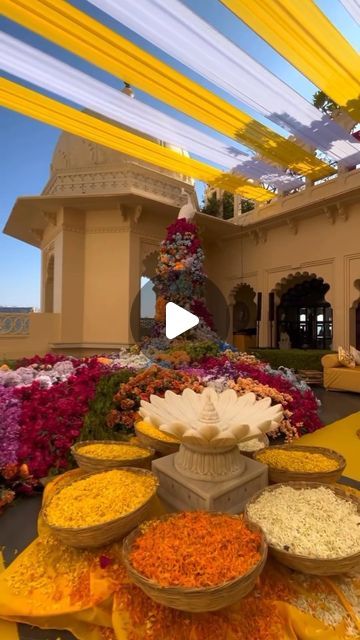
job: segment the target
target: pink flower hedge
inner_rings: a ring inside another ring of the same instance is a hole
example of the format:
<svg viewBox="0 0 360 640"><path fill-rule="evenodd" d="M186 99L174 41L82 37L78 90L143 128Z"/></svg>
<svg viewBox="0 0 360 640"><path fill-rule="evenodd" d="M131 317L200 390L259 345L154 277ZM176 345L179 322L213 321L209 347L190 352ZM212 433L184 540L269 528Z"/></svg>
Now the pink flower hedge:
<svg viewBox="0 0 360 640"><path fill-rule="evenodd" d="M85 359L70 359L49 354L42 358L37 357L21 362L15 371L3 370L0 380L0 477L0 484L28 493L32 492L36 479L64 470L71 464L70 449L81 433L90 403L94 398L100 379L117 371L122 364L118 356L115 360L91 358ZM182 367L183 373L197 377L202 385L214 384L220 389L232 386L240 395L252 390L258 397L271 397L273 403L282 403L285 417L278 430L288 441L322 426L317 413L318 405L314 393L289 372L274 371L267 364L249 356L227 351L216 357L190 358L190 363ZM125 397L123 409L120 405L121 421L125 423L128 413ZM141 374L134 371L128 382L129 389L135 375L146 376L146 367ZM131 366L131 355L127 354L126 367Z"/></svg>
<svg viewBox="0 0 360 640"><path fill-rule="evenodd" d="M69 463L69 450L81 431L84 416L88 409L89 401L93 398L98 380L109 370L93 358L76 369L74 374L65 381L44 390L36 380L30 387L18 387L14 390L15 396L21 401L21 411L19 419L20 429L18 457L19 462L26 462L31 474L39 478L47 475L50 470L66 469Z"/></svg>

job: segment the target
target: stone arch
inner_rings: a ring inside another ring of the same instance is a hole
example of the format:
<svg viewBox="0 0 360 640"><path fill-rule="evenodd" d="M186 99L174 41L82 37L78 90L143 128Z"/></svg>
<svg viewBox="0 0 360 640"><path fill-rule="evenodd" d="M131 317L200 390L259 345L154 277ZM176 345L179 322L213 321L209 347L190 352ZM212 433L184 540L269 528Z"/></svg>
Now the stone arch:
<svg viewBox="0 0 360 640"><path fill-rule="evenodd" d="M256 292L252 286L248 283L243 282L234 286L229 295L229 301L232 308L232 329L234 342L240 349L244 349L256 346L257 322L257 313Z"/></svg>
<svg viewBox="0 0 360 640"><path fill-rule="evenodd" d="M279 300L289 289L308 280L311 280L318 277L315 273L310 273L306 271L302 272L297 271L297 272L289 274L288 276L282 278L274 287L273 291Z"/></svg>
<svg viewBox="0 0 360 640"><path fill-rule="evenodd" d="M44 309L45 313L53 313L54 309L54 271L55 261L54 254L52 253L48 255L46 267L45 286L45 300Z"/></svg>
<svg viewBox="0 0 360 640"><path fill-rule="evenodd" d="M276 338L279 346L286 349L293 347L298 348L327 349L331 347L333 332L333 319L331 303L325 298L330 288L330 284L316 274L307 272L295 272L280 280L273 290L276 296Z"/></svg>
<svg viewBox="0 0 360 640"><path fill-rule="evenodd" d="M156 296L153 287L153 282L159 257L159 250L153 250L148 252L142 257L141 266L141 279L140 302L139 314L140 318L140 335L143 337L151 335L156 311Z"/></svg>
<svg viewBox="0 0 360 640"><path fill-rule="evenodd" d="M159 250L153 250L145 255L142 260L141 273L142 277L146 277L152 280L155 276L159 255Z"/></svg>

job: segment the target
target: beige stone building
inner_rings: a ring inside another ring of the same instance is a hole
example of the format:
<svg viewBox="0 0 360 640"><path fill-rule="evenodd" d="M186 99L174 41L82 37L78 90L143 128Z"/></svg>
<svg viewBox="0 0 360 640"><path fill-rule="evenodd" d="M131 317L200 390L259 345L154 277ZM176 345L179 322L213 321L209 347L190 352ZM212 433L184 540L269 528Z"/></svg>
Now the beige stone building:
<svg viewBox="0 0 360 640"><path fill-rule="evenodd" d="M175 219L188 193L194 205L198 207L194 185L189 178L165 171L67 133L62 133L53 155L50 178L40 196L18 198L6 224L5 233L38 247L42 254L41 313L22 314L0 314L0 357L15 357L44 352L50 349L72 353L90 353L111 351L134 341L129 320L131 307L139 288L141 275L153 275L158 249L167 225ZM280 197L245 214L239 213L240 198L235 197L235 214L233 220L226 221L201 214L195 215L204 239L207 274L220 288L232 310L229 338L242 348L250 345L297 347L327 348L353 344L360 348L360 170L352 170L316 185L307 184L298 192Z"/></svg>
<svg viewBox="0 0 360 640"><path fill-rule="evenodd" d="M235 212L232 237L223 238L208 256L211 277L217 280L229 303L234 305L237 299L243 309L242 330L258 328L258 341L261 346L278 346L281 330L289 335L292 346L319 348L326 348L352 344L360 348L360 169L354 169L316 185L308 184L298 192L274 199L271 203L244 214L237 214L235 197ZM261 312L257 303L261 297Z"/></svg>
<svg viewBox="0 0 360 640"><path fill-rule="evenodd" d="M42 254L41 297L41 313L20 314L14 313L0 314L0 357L14 358L53 350L77 354L106 352L115 350L134 341L130 324L130 311L139 290L141 276L153 276L160 243L164 236L166 226L177 217L180 207L188 201L188 194L196 210L198 205L193 181L185 176L171 173L112 150L67 133L61 133L53 155L50 179L39 197L18 197L4 229L5 233L39 248ZM199 213L199 222L206 244L231 231L223 220L213 220Z"/></svg>

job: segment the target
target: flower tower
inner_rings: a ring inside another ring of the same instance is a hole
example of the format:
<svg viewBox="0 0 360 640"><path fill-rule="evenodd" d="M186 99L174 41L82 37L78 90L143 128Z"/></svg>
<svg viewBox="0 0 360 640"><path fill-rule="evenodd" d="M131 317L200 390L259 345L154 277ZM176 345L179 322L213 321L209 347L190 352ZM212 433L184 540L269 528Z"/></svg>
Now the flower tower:
<svg viewBox="0 0 360 640"><path fill-rule="evenodd" d="M213 337L213 318L207 308L205 296L206 275L204 271L204 255L197 225L184 218L179 218L167 228L166 238L161 244L158 264L154 281L154 288L156 300L155 332L157 336L165 327L165 313L166 303L170 301L186 309L199 317L200 321L198 326L192 330L190 337Z"/></svg>

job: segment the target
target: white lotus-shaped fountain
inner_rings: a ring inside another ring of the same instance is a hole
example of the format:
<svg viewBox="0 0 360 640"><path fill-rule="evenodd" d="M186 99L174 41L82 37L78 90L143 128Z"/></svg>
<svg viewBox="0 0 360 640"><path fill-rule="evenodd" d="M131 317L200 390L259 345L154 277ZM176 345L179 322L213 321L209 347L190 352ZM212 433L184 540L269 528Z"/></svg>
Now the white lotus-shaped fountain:
<svg viewBox="0 0 360 640"><path fill-rule="evenodd" d="M149 402L141 401L140 413L143 418L158 427L163 431L175 436L183 443L175 459L175 467L189 477L206 480L214 480L216 476L229 479L240 474L246 465L237 446L240 441L251 439L274 429L281 421L283 417L282 405L271 406L271 398L258 399L252 392L239 397L232 388L218 394L214 389L207 388L200 395L186 388L180 396L168 390L163 398L152 395Z"/></svg>

